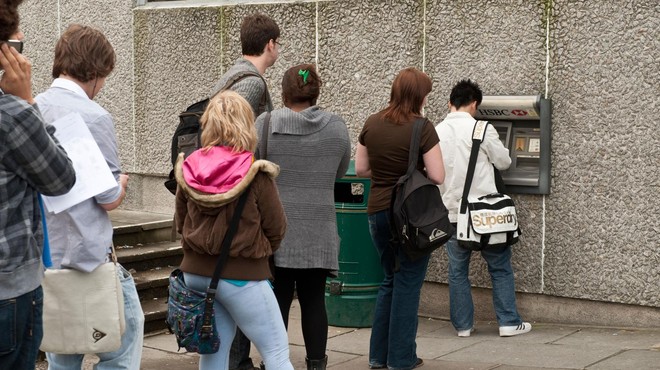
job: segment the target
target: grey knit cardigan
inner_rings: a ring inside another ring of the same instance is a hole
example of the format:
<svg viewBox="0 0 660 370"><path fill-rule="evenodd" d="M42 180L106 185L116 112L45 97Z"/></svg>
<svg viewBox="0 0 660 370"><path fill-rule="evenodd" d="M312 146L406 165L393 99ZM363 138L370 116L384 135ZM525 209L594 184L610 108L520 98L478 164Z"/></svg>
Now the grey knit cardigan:
<svg viewBox="0 0 660 370"><path fill-rule="evenodd" d="M350 160L351 146L348 131L344 120L337 115L321 110L317 105L296 113L288 108L274 110L271 116L266 159L279 165L281 170L280 174L276 181L288 222L286 235L275 255L275 263L278 267L307 269L320 268L334 271L338 270L339 236L338 236L334 203L334 184L336 179L345 176ZM267 113L263 113L256 121L257 134L261 137L264 120Z"/></svg>

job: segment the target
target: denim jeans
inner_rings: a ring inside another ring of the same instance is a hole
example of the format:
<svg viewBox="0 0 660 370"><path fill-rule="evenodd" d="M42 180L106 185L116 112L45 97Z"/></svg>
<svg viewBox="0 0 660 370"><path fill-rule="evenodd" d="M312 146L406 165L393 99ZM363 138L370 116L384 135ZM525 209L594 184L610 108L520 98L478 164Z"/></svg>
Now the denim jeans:
<svg viewBox="0 0 660 370"><path fill-rule="evenodd" d="M251 342L239 328L236 332L235 336L230 349L229 360L229 370L254 370L254 365L250 356Z"/></svg>
<svg viewBox="0 0 660 370"><path fill-rule="evenodd" d="M370 231L374 245L379 253L384 274L384 279L378 292L370 341L369 360L370 366L382 366L387 365L390 370L412 369L417 361L416 348L417 318L421 288L425 277L430 256L426 256L412 262L399 248L396 252L390 245L390 239L392 234L389 221L389 211L385 210L368 216ZM399 257L399 271L394 271L396 257Z"/></svg>
<svg viewBox="0 0 660 370"><path fill-rule="evenodd" d="M450 318L455 330L467 330L473 328L474 309L471 292L471 284L469 278L469 266L472 251L459 247L455 232L451 239L447 242L446 247L449 261L448 276L450 299ZM493 303L499 326L516 326L522 322L516 307L514 276L511 264L511 246L502 248L486 249L479 252L487 263L492 283L492 289Z"/></svg>
<svg viewBox="0 0 660 370"><path fill-rule="evenodd" d="M0 369L25 370L34 370L38 351L43 335L42 315L43 311L43 288L39 288L15 298L0 301Z"/></svg>
<svg viewBox="0 0 660 370"><path fill-rule="evenodd" d="M214 306L214 313L217 327L220 337L220 348L217 353L204 355L200 355L200 370L213 370L228 369L230 348L238 325L250 341L254 343L264 360L267 370L294 370L289 358L288 337L273 290L267 280L249 282L244 286L238 286L221 279L216 294ZM188 273L184 273L184 280L189 288L200 291L205 292L212 278Z"/></svg>
<svg viewBox="0 0 660 370"><path fill-rule="evenodd" d="M100 360L98 364L94 365L94 370L139 370L141 359L143 342L144 320L144 315L140 303L134 281L130 273L121 266L118 271L123 292L126 328L121 340L121 346L117 351L96 354ZM49 365L48 370L80 370L84 356L83 354L60 354L46 353L47 358Z"/></svg>

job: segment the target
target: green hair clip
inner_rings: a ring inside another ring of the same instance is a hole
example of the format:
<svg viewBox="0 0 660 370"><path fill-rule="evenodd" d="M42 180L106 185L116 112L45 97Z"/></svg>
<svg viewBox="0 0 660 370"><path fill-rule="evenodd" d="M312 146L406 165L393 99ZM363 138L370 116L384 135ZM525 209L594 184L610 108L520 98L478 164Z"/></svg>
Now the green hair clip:
<svg viewBox="0 0 660 370"><path fill-rule="evenodd" d="M309 70L299 70L298 75L302 76L303 78L303 84L306 84L309 76Z"/></svg>

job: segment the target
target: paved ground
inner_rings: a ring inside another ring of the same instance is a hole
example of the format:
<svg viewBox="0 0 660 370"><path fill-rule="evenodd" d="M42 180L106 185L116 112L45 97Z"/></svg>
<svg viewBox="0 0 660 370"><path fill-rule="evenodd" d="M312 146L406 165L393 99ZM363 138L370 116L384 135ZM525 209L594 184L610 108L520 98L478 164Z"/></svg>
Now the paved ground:
<svg viewBox="0 0 660 370"><path fill-rule="evenodd" d="M425 360L422 369L473 370L497 369L502 370L541 369L596 369L600 370L643 369L660 369L660 328L648 329L585 327L534 323L532 332L517 337L499 338L496 322L477 322L477 330L470 338L458 338L449 322L419 317L417 344L418 356ZM363 329L331 327L328 336L328 368L334 370L368 369L368 345L370 334L370 328ZM145 338L142 365L142 370L196 370L198 366L198 356L177 351L175 340L170 334L160 334ZM290 318L289 336L292 363L296 369L305 369L305 351L300 326L300 316L296 300ZM258 352L253 348L252 356L257 364L260 359ZM88 358L85 370L90 369L95 358Z"/></svg>

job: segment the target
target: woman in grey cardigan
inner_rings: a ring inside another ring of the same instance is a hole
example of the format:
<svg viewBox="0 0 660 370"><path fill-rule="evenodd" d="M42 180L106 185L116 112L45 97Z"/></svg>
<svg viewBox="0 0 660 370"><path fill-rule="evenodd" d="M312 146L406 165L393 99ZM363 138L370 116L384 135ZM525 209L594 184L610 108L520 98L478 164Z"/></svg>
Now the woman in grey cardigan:
<svg viewBox="0 0 660 370"><path fill-rule="evenodd" d="M351 149L348 131L345 123L341 117L321 109L316 105L321 83L313 64L303 64L291 68L285 72L282 82L282 94L285 107L261 115L256 122L258 135L263 136L263 124L268 120L268 138L260 137L260 141L267 140L267 153L260 153L261 157L280 165L280 175L276 180L288 222L286 235L275 255L274 290L286 326L295 288L301 308L303 337L305 342L307 369L325 369L327 361L326 348L328 326L324 295L326 277L335 276L338 269L339 237L337 231L334 201L334 184L336 179L344 176L349 164Z"/></svg>

